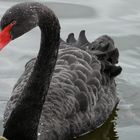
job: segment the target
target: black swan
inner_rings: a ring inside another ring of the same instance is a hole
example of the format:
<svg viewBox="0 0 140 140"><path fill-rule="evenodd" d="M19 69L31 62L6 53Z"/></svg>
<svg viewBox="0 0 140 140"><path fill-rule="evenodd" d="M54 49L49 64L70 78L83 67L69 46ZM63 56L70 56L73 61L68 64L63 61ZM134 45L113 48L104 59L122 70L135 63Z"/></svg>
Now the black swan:
<svg viewBox="0 0 140 140"><path fill-rule="evenodd" d="M40 49L37 57L28 62L25 67L25 71L19 79L13 90L11 98L8 102L4 116L4 129L3 136L9 140L66 140L74 138L91 131L102 125L109 116L114 108L119 102L116 91L116 84L114 79L122 70L120 66L115 66L118 61L119 53L117 48L115 48L113 40L109 37L105 35L99 38L92 43L88 42L85 36L85 31L81 31L78 40L75 39L73 33L69 34L67 42L63 41L60 37L60 27L59 22L53 11L44 5L36 2L32 2L28 3L24 3L18 4L7 10L1 20L0 27L1 25L0 40L0 50L11 41L29 31L34 27L39 26L41 31L41 40Z"/></svg>

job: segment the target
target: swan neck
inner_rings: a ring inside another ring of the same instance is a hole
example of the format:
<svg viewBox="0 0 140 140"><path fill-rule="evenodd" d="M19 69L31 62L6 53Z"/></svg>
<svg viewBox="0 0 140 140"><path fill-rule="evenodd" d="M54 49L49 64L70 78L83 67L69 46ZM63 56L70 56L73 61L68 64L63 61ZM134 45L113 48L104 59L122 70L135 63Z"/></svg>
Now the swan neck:
<svg viewBox="0 0 140 140"><path fill-rule="evenodd" d="M39 52L31 74L27 83L23 90L22 97L20 97L16 104L16 106L12 112L5 126L5 130L4 131L3 136L10 140L37 140L37 133L40 117L42 110L43 105L45 101L45 97L49 88L50 83L53 72L57 58L58 51L59 47L60 33L60 26L58 20L55 16L50 9L46 8L45 11L43 8L43 14L39 12L39 25L41 32L41 39Z"/></svg>

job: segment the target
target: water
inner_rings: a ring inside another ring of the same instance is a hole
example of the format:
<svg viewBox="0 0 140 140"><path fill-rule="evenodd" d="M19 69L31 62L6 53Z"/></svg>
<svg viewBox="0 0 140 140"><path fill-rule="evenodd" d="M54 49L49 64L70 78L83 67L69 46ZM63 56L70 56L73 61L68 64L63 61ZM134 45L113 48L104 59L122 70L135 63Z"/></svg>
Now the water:
<svg viewBox="0 0 140 140"><path fill-rule="evenodd" d="M105 34L112 36L114 40L116 45L120 51L120 64L123 68L123 72L117 79L117 83L118 93L120 97L120 103L118 109L104 125L96 131L82 137L78 140L132 140L137 140L140 136L140 94L140 72L140 62L139 64L140 56L140 17L140 11L139 4L140 6L140 1L136 0L87 0L89 1L81 0L47 0L47 5L53 9L57 15L59 17L62 29L61 30L61 35L64 40L70 32L74 32L76 37L78 36L80 30L84 29L86 30L87 38L92 41L99 36ZM38 50L40 35L39 29L37 28L14 41L7 46L7 48L2 51L0 55L0 97L0 134L2 134L2 118L5 106L14 85L21 73L23 72L25 63L31 58L36 56ZM11 6L18 2L22 1L24 0L0 0L0 19L4 12ZM42 2L46 3L46 1L42 0Z"/></svg>

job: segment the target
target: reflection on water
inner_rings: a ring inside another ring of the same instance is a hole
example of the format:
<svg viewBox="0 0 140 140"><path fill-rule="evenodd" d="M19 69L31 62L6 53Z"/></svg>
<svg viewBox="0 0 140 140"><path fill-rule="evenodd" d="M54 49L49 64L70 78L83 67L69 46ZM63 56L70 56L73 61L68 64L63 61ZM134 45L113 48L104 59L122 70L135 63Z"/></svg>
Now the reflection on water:
<svg viewBox="0 0 140 140"><path fill-rule="evenodd" d="M112 113L107 121L100 127L93 132L89 134L76 139L77 140L118 140L118 135L116 129L116 125L117 113L117 109L115 109Z"/></svg>
<svg viewBox="0 0 140 140"><path fill-rule="evenodd" d="M87 38L91 41L103 34L107 34L113 37L116 45L120 51L120 65L124 68L122 73L117 80L118 93L120 97L119 111L117 111L118 117L115 112L113 114L110 118L102 127L91 133L82 137L78 138L78 140L137 140L140 136L140 101L139 103L140 97L140 58L140 1L136 0L90 0L88 1L82 0L21 0L0 0L0 18L7 9L13 5L18 2L29 1L40 1L46 4L54 10L60 20L61 28L61 37L65 40L69 32L74 32L77 38L79 32L84 29L86 30ZM0 54L0 120L0 134L2 134L2 117L6 103L9 97L13 87L18 78L24 70L24 66L26 62L37 54L38 50L40 35L39 29L37 28L18 39L9 44L7 48Z"/></svg>

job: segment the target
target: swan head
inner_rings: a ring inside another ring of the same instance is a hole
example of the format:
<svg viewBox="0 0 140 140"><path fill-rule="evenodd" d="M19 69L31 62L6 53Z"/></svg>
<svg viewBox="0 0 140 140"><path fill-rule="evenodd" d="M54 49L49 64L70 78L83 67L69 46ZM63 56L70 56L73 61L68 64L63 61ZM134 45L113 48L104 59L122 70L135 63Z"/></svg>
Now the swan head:
<svg viewBox="0 0 140 140"><path fill-rule="evenodd" d="M21 3L23 4L18 4L12 7L6 11L1 20L0 25L1 30L0 33L0 49L1 49L7 45L10 41L15 39L21 36L25 33L29 31L38 25L38 16L36 11L36 7L37 7L34 3L34 5L30 3Z"/></svg>

